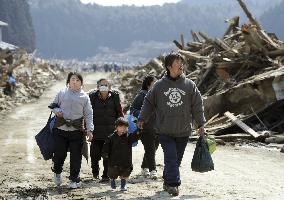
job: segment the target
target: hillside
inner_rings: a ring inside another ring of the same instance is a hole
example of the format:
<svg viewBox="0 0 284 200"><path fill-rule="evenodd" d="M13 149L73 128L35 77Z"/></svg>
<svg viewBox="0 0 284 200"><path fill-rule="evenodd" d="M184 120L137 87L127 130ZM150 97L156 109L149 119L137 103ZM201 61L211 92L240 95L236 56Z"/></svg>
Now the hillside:
<svg viewBox="0 0 284 200"><path fill-rule="evenodd" d="M94 4L83 4L78 0L30 0L31 11L37 36L37 47L40 53L43 57L54 58L75 58L84 59L99 55L99 57L105 56L105 54L114 55L109 58L122 56L119 53L123 52L122 57L128 58L128 56L134 60L140 57L152 57L172 47L170 44L173 39L179 38L182 32L185 36L185 40L189 39L191 30L201 30L214 36L218 36L222 34L228 25L224 23L225 19L230 18L236 15L244 15L236 1L227 1L223 0L209 1L185 0L177 4L165 4L162 6L157 6L137 7L133 6L105 7ZM258 16L273 5L277 4L280 0L276 0L272 2L265 0L261 3L254 0L246 1L254 14ZM156 41L162 48L157 47L151 42ZM136 51L142 48L146 49L142 52ZM133 58L128 54L136 54ZM243 16L242 20L247 20Z"/></svg>
<svg viewBox="0 0 284 200"><path fill-rule="evenodd" d="M9 24L9 26L8 27L3 29L3 41L13 44L22 48L24 48L28 50L26 51L32 52L35 48L35 33L33 27L32 20L28 3L24 0L18 1L20 0L0 0L0 20L5 22Z"/></svg>

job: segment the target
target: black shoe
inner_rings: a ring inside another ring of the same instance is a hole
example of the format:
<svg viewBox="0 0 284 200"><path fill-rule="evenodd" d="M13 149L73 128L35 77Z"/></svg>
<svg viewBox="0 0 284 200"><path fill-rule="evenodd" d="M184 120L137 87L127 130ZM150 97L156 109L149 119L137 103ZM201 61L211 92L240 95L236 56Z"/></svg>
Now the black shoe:
<svg viewBox="0 0 284 200"><path fill-rule="evenodd" d="M164 183L163 185L163 189L169 193L170 195L174 196L178 196L179 194L179 190L178 186L168 186L168 185Z"/></svg>
<svg viewBox="0 0 284 200"><path fill-rule="evenodd" d="M99 179L99 174L93 174L93 178L95 179Z"/></svg>
<svg viewBox="0 0 284 200"><path fill-rule="evenodd" d="M98 182L103 183L108 183L110 179L108 178L110 177L102 177L102 179Z"/></svg>

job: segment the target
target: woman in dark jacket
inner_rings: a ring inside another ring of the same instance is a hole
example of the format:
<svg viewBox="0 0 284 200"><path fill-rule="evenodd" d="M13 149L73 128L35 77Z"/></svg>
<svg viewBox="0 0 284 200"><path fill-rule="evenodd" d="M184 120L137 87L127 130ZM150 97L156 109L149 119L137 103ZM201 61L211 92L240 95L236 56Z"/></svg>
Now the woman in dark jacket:
<svg viewBox="0 0 284 200"><path fill-rule="evenodd" d="M150 178L155 179L157 178L156 164L155 159L155 154L159 144L159 142L158 138L154 129L155 118L154 113L151 117L151 118L142 131L141 138L142 143L144 146L145 153L144 154L143 161L141 167L141 172L143 176L150 176ZM130 113L134 116L138 118L141 109L143 104L144 98L148 92L152 87L156 81L155 77L151 76L146 76L143 81L141 90L139 92L136 96L130 108Z"/></svg>
<svg viewBox="0 0 284 200"><path fill-rule="evenodd" d="M103 145L108 136L112 134L115 128L114 124L115 124L116 119L123 116L122 108L119 96L119 93L115 92L116 91L111 90L111 86L107 79L101 78L97 83L97 90L89 94L90 99L93 110L93 117L94 129L93 133L94 137L91 143L90 152L92 172L95 179L99 179L99 162L102 156L102 151ZM109 178L107 174L108 170L108 163L107 159L103 159L103 164L104 168L102 176L101 182L108 182Z"/></svg>

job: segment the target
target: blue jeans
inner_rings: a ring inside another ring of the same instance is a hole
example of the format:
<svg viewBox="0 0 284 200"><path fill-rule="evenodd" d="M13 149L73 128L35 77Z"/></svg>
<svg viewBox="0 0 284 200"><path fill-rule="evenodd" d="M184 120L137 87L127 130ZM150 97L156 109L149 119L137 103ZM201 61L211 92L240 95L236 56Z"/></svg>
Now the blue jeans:
<svg viewBox="0 0 284 200"><path fill-rule="evenodd" d="M181 182L180 177L179 167L181 163L182 159L189 137L173 137L165 135L160 135L159 137L160 143L164 153L164 169L163 173L164 183L169 186L180 186Z"/></svg>

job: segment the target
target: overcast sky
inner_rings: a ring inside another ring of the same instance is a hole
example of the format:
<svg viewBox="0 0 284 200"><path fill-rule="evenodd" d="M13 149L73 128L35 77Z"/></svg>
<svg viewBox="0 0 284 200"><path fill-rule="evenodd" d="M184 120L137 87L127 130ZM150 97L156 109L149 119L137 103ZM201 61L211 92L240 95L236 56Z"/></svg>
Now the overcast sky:
<svg viewBox="0 0 284 200"><path fill-rule="evenodd" d="M82 3L95 3L101 5L108 6L112 6L129 5L133 5L133 4L137 6L142 6L142 5L146 6L155 5L162 5L165 3L175 3L181 0L81 0Z"/></svg>

